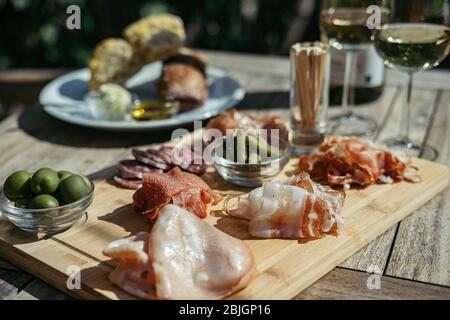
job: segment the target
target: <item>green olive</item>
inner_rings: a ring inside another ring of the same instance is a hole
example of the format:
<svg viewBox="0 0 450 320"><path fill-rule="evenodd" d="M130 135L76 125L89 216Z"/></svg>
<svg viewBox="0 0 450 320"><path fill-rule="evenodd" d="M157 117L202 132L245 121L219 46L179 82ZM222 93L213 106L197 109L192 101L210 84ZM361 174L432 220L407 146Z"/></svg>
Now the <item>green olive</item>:
<svg viewBox="0 0 450 320"><path fill-rule="evenodd" d="M58 187L58 190L54 193L51 195L57 199L60 205L64 205L66 204L62 197L60 193L60 192Z"/></svg>
<svg viewBox="0 0 450 320"><path fill-rule="evenodd" d="M75 173L73 173L69 171L62 170L57 172L59 179L60 182L67 178L68 177L74 174Z"/></svg>
<svg viewBox="0 0 450 320"><path fill-rule="evenodd" d="M41 209L54 208L59 207L59 203L57 199L54 197L50 195L46 194L41 194L32 199L29 205L30 210L31 209Z"/></svg>
<svg viewBox="0 0 450 320"><path fill-rule="evenodd" d="M57 190L59 183L59 178L56 172L49 168L41 168L32 175L31 182L31 189L35 195L43 194L53 194Z"/></svg>
<svg viewBox="0 0 450 320"><path fill-rule="evenodd" d="M25 171L17 171L9 176L6 180L4 184L4 194L9 200L14 201L20 198L28 196L30 193L30 182L31 174Z"/></svg>
<svg viewBox="0 0 450 320"><path fill-rule="evenodd" d="M65 203L72 203L82 198L88 194L90 190L84 178L78 175L74 174L73 175L63 180L60 184L59 188L59 192L61 196Z"/></svg>
<svg viewBox="0 0 450 320"><path fill-rule="evenodd" d="M29 203L31 202L32 198L30 197L22 197L24 198L20 198L15 201L15 207L19 208L23 208L24 209L29 207Z"/></svg>

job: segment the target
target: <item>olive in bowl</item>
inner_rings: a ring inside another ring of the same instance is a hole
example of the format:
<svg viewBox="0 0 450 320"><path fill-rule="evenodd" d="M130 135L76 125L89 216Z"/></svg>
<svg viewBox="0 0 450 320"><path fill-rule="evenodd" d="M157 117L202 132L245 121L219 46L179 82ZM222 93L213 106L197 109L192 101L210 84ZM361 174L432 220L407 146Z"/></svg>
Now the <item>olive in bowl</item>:
<svg viewBox="0 0 450 320"><path fill-rule="evenodd" d="M4 190L5 196L9 199L13 201L25 197L31 193L30 185L31 175L29 172L23 171L17 171L10 175L6 180L4 184Z"/></svg>
<svg viewBox="0 0 450 320"><path fill-rule="evenodd" d="M34 175L29 174L29 188L24 187L15 189L11 187L11 182L6 183L12 175L6 179L5 183L0 189L0 209L5 216L14 224L23 230L35 233L42 233L49 234L62 231L70 227L85 214L93 199L94 185L88 178L65 170L65 174L61 174L48 168L44 168L37 171ZM64 182L70 178L77 183L69 182ZM16 183L12 186L20 186L21 184ZM20 194L12 191L21 190ZM56 182L55 178L55 174L58 179ZM37 177L35 182L33 177ZM52 192L51 194L43 192Z"/></svg>

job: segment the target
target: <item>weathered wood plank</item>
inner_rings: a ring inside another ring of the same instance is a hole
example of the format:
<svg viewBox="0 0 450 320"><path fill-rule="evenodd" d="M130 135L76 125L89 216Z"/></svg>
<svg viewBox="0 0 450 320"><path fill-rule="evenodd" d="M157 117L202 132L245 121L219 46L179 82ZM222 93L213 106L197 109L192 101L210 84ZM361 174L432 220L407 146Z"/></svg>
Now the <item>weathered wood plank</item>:
<svg viewBox="0 0 450 320"><path fill-rule="evenodd" d="M340 267L362 271L366 271L372 268L376 268L382 272L385 268L396 230L398 226L394 226L389 230L371 242L365 247L359 251L346 261L340 265ZM362 108L357 107L356 113L371 117L376 120L380 127L374 134L372 137L377 142L380 134L385 130L388 123L390 123L390 116L394 108L398 102L401 90L397 87L386 87L383 95L381 99Z"/></svg>
<svg viewBox="0 0 450 320"><path fill-rule="evenodd" d="M71 300L72 298L66 294L50 286L44 282L38 279L34 279L21 290L14 298L14 300L50 300L48 299L55 300Z"/></svg>
<svg viewBox="0 0 450 320"><path fill-rule="evenodd" d="M339 300L349 300L386 299L390 300L409 299L422 299L450 300L450 288L446 288L417 282L404 280L391 277L379 276L380 282L380 286L377 290L376 281L377 275L356 271L339 268L336 268L300 294L294 299L303 300L334 299Z"/></svg>
<svg viewBox="0 0 450 320"><path fill-rule="evenodd" d="M446 192L435 198L408 218L401 222L386 273L388 275L443 285L450 286L450 187ZM445 92L442 96L435 120L429 135L428 143L436 147L440 153L438 162L450 165L450 110L449 106L450 92Z"/></svg>
<svg viewBox="0 0 450 320"><path fill-rule="evenodd" d="M227 53L208 50L200 50L206 57L209 64L228 70L239 70L239 73L249 74L253 73L269 75L284 76L288 75L289 71L289 59L284 56L271 56L254 54L232 53ZM418 88L436 90L440 89L445 90L450 90L450 83L448 80L448 72L441 70L432 70L422 73L418 73L414 75L414 86ZM405 74L398 71L386 69L386 85L392 87L403 86L406 82Z"/></svg>
<svg viewBox="0 0 450 320"><path fill-rule="evenodd" d="M390 249L392 246L395 235L398 226L394 226L386 232L378 237L343 263L339 265L339 267L361 271L365 272L374 268L383 272L385 269L389 255Z"/></svg>
<svg viewBox="0 0 450 320"><path fill-rule="evenodd" d="M339 266L347 268L364 271L376 267L384 273L398 228L397 224L388 231L379 237ZM386 120L378 123L384 123L379 131L375 134L374 138L376 142L380 142L385 139L396 135L399 122L402 116L402 106L405 98L398 87L396 93L393 97L393 105L385 110L382 118ZM435 102L436 96L436 91L428 90L414 90L414 99L415 103L413 107L413 114L417 115L419 112L426 111L423 107L431 105ZM427 125L430 114L425 113L425 121L412 124L413 131L412 138L421 143L425 137ZM432 110L429 107L428 111Z"/></svg>
<svg viewBox="0 0 450 320"><path fill-rule="evenodd" d="M0 258L0 269L4 270L15 271L19 271L21 270L8 262Z"/></svg>
<svg viewBox="0 0 450 320"><path fill-rule="evenodd" d="M21 288L25 286L29 282L32 280L32 276L28 274L18 271L4 270L0 270L0 300L6 300L14 298L19 292Z"/></svg>

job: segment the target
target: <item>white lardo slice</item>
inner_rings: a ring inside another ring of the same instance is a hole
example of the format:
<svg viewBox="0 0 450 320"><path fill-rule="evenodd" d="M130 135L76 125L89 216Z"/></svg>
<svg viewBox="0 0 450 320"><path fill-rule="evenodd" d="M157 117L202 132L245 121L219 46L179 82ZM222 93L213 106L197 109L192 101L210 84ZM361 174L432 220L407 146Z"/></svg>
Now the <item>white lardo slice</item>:
<svg viewBox="0 0 450 320"><path fill-rule="evenodd" d="M172 205L166 205L160 212L159 217L150 235L150 259L153 263L153 267L156 279L156 288L159 298L166 299L218 299L229 295L247 286L254 276L255 270L255 262L249 247L242 241L232 237L213 227L196 216L179 207Z"/></svg>
<svg viewBox="0 0 450 320"><path fill-rule="evenodd" d="M104 254L112 258L117 262L117 267L110 275L110 280L125 291L140 298L149 299L220 299L246 287L253 278L256 268L254 258L248 246L242 241L232 237L215 228L186 210L174 205L166 205L161 210L158 218L150 233L140 233L135 237L114 241L104 249Z"/></svg>

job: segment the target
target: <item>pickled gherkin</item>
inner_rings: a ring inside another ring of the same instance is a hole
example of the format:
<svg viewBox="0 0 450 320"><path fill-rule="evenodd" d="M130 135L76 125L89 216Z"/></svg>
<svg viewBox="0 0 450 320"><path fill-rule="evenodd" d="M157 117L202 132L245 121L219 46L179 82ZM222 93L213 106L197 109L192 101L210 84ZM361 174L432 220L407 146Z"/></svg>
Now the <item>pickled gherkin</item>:
<svg viewBox="0 0 450 320"><path fill-rule="evenodd" d="M278 157L279 151L275 148L270 146L262 135L248 132L242 129L236 129L226 137L222 146L223 158L237 163L250 164L259 164L272 158Z"/></svg>

